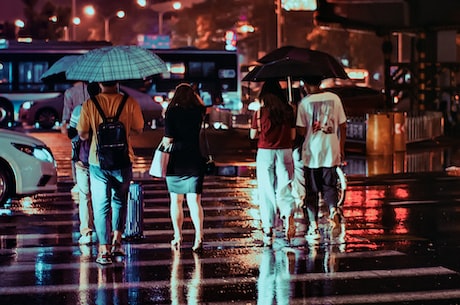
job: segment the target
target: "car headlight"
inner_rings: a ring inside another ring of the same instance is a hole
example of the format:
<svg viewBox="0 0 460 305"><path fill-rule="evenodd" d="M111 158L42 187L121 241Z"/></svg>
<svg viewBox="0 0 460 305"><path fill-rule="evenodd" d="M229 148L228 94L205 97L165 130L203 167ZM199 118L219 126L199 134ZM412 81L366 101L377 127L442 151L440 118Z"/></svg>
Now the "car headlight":
<svg viewBox="0 0 460 305"><path fill-rule="evenodd" d="M22 152L34 157L42 161L44 161L52 163L54 162L54 158L51 151L48 147L44 146L32 146L24 144L12 143L14 147Z"/></svg>
<svg viewBox="0 0 460 305"><path fill-rule="evenodd" d="M22 104L22 108L26 110L30 109L32 107L34 103L33 101L27 101Z"/></svg>

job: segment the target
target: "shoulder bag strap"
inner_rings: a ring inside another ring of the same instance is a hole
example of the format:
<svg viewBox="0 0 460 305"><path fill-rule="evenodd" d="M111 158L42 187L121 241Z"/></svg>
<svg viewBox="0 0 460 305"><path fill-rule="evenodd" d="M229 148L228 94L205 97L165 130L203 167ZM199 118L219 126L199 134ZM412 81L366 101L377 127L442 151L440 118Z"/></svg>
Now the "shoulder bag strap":
<svg viewBox="0 0 460 305"><path fill-rule="evenodd" d="M256 118L257 130L260 134L261 130L261 111L259 108L256 113Z"/></svg>
<svg viewBox="0 0 460 305"><path fill-rule="evenodd" d="M203 138L206 150L206 153L209 159L209 160L213 160L212 153L211 155L210 147L206 131L206 127L203 119L201 130L202 129Z"/></svg>

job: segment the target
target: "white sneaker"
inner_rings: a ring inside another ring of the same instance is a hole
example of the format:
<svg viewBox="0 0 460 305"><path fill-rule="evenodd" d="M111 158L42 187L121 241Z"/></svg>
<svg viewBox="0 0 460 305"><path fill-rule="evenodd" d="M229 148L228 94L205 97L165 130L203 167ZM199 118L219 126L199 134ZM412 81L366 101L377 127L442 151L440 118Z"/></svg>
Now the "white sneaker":
<svg viewBox="0 0 460 305"><path fill-rule="evenodd" d="M92 234L90 233L86 233L88 234L82 235L79 239L79 244L84 245L92 243Z"/></svg>

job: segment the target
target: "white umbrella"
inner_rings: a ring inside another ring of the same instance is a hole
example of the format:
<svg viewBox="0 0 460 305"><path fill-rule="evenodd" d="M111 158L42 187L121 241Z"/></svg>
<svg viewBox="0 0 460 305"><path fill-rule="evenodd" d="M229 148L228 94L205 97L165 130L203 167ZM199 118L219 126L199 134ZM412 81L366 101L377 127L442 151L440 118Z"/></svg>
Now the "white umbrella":
<svg viewBox="0 0 460 305"><path fill-rule="evenodd" d="M160 73L167 72L166 64L155 54L147 49L136 46L112 46L92 50L77 59L66 71L66 78L72 80L81 80L91 82L102 82L124 80L134 80L143 79Z"/></svg>

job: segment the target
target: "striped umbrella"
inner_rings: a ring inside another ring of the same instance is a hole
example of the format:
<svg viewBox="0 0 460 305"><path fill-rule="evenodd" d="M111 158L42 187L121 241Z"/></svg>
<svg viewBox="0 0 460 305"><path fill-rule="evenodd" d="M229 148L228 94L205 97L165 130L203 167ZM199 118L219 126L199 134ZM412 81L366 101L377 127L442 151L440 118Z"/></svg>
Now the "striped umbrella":
<svg viewBox="0 0 460 305"><path fill-rule="evenodd" d="M66 70L66 78L70 80L79 80L91 82L102 82L124 80L135 80L144 79L160 73L167 72L166 64L155 54L147 49L136 46L112 46L95 49L90 51L79 58Z"/></svg>

